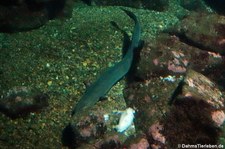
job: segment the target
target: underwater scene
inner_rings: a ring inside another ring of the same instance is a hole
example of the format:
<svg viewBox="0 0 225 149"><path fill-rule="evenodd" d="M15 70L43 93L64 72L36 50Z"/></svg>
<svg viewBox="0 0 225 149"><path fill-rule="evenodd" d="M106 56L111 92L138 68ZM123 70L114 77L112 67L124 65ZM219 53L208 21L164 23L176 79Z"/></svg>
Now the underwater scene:
<svg viewBox="0 0 225 149"><path fill-rule="evenodd" d="M225 1L221 0L0 0L0 149L174 149L179 148L192 149L197 148L206 149L211 148L220 149L225 148L225 12Z"/></svg>

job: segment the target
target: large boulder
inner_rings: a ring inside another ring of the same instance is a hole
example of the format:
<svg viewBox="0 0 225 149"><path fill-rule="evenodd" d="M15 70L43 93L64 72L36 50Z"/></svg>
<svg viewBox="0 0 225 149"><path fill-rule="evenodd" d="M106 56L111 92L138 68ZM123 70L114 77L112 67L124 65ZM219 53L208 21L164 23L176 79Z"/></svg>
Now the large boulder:
<svg viewBox="0 0 225 149"><path fill-rule="evenodd" d="M198 48L202 50L214 52L218 53L225 56L225 17L220 15L214 14L194 13L192 13L192 14L185 18L179 23L170 30L171 34L173 34L179 37L181 41L187 44Z"/></svg>
<svg viewBox="0 0 225 149"><path fill-rule="evenodd" d="M8 1L0 0L0 32L10 32L25 31L37 28L45 24L49 19L53 19L58 16L65 14L69 16L70 13L71 15L72 9L72 0L12 0Z"/></svg>
<svg viewBox="0 0 225 149"><path fill-rule="evenodd" d="M89 5L93 5L104 6L104 5L111 6L123 6L137 8L141 8L154 10L161 11L166 10L168 7L169 1L167 0L128 0L124 1L118 0L82 0Z"/></svg>

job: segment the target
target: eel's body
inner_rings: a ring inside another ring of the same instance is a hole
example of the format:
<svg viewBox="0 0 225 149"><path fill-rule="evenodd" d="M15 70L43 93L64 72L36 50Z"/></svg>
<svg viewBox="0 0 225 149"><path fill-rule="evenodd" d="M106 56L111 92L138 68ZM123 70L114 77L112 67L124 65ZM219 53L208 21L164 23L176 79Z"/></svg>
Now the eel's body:
<svg viewBox="0 0 225 149"><path fill-rule="evenodd" d="M108 68L105 72L101 74L99 78L90 86L88 88L80 100L75 106L72 111L72 115L77 114L82 111L94 105L101 97L105 96L107 92L111 89L113 85L117 83L122 77L126 75L130 68L133 60L134 54L134 50L139 46L141 31L141 29L139 21L135 15L131 12L127 10L124 10L127 15L134 20L135 24L134 28L131 42L129 48L128 48L126 53L121 61L113 66L113 67Z"/></svg>

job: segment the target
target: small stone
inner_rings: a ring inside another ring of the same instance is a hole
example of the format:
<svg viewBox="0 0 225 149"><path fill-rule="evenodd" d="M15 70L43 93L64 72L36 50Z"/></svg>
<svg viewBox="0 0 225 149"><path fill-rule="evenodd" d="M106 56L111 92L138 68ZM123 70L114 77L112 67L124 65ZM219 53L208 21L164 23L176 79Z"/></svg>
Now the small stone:
<svg viewBox="0 0 225 149"><path fill-rule="evenodd" d="M50 66L49 62L48 64L47 62L46 67L49 68Z"/></svg>
<svg viewBox="0 0 225 149"><path fill-rule="evenodd" d="M52 81L50 80L47 82L48 86L51 86L52 85Z"/></svg>

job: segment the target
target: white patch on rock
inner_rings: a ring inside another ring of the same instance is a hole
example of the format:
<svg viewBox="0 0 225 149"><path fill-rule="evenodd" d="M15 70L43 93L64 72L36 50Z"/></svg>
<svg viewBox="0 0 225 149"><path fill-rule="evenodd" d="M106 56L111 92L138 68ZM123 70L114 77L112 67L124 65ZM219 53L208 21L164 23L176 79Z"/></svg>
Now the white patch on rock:
<svg viewBox="0 0 225 149"><path fill-rule="evenodd" d="M132 125L134 117L135 110L131 108L127 108L124 112L122 112L119 122L120 123L116 126L116 130L119 132L124 132L126 130Z"/></svg>

